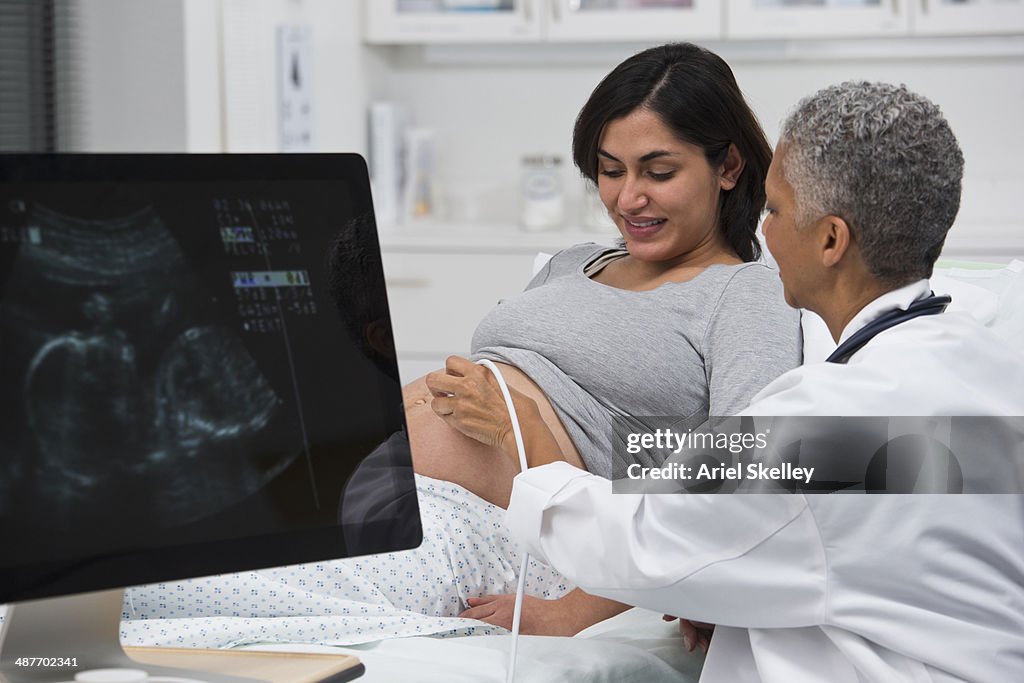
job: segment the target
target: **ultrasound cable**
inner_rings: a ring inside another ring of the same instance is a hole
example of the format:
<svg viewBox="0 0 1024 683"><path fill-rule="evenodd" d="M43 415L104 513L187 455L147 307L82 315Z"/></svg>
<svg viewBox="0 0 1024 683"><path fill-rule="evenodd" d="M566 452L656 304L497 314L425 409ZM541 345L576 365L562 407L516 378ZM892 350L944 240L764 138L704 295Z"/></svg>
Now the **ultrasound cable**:
<svg viewBox="0 0 1024 683"><path fill-rule="evenodd" d="M514 682L516 660L526 573L529 556L524 550L522 557L518 579L512 626L512 641L506 678L506 683ZM498 367L488 359L482 359L476 362L487 368L496 378L510 416L520 462L521 471L528 469L523 439L516 411L507 385Z"/></svg>

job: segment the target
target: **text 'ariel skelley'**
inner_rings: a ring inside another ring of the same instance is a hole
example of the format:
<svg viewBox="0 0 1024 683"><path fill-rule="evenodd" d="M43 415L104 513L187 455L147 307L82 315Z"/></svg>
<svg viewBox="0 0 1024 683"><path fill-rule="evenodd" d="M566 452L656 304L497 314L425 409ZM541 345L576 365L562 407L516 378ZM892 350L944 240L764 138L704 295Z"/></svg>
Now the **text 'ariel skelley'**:
<svg viewBox="0 0 1024 683"><path fill-rule="evenodd" d="M755 463L728 465L710 465L706 463L691 465L672 462L652 469L635 463L628 466L626 472L629 479L651 479L689 481L712 481L735 480L770 481L787 481L800 480L809 485L813 477L815 467L799 467L786 462L775 465L767 465L763 463Z"/></svg>

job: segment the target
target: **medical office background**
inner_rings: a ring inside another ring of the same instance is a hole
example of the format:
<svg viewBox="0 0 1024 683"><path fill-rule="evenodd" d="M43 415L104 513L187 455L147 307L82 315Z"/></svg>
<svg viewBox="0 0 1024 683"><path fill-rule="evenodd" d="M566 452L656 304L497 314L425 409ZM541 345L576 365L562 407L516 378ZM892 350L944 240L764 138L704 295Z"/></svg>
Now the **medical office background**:
<svg viewBox="0 0 1024 683"><path fill-rule="evenodd" d="M691 40L725 57L774 144L782 117L798 99L828 84L854 78L903 83L939 103L962 144L967 164L961 210L942 259L999 263L1024 258L1024 132L1024 0L293 0L37 0L51 12L57 49L50 74L17 66L33 48L31 35L17 28L25 0L0 0L6 18L0 28L0 55L4 55L3 147L23 150L26 131L12 128L11 112L33 101L35 110L56 112L45 140L34 142L63 152L356 152L370 156L385 272L402 374L407 379L441 366L446 355L467 352L474 325L499 298L515 293L528 281L535 257L581 241L609 242L616 234L571 164L570 143L574 117L596 83L619 61L645 47L672 40ZM57 85L42 106L37 92L42 81Z"/></svg>

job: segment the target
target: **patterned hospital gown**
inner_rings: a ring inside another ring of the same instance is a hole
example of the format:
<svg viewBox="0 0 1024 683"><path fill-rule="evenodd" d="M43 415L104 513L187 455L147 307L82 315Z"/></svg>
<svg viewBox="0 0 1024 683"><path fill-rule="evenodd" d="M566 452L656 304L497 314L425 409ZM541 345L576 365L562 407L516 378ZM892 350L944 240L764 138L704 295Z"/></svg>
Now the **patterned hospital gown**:
<svg viewBox="0 0 1024 683"><path fill-rule="evenodd" d="M255 642L308 642L337 645L352 645L386 638L417 635L447 636L506 632L483 622L456 618L467 607L466 598L488 594L514 593L521 555L503 525L504 510L482 500L459 485L416 474L416 484L423 525L423 543L419 548L407 551L142 586L127 591L121 638L128 644L192 647L223 647ZM526 594L550 599L560 597L573 588L560 574L531 558L527 569Z"/></svg>

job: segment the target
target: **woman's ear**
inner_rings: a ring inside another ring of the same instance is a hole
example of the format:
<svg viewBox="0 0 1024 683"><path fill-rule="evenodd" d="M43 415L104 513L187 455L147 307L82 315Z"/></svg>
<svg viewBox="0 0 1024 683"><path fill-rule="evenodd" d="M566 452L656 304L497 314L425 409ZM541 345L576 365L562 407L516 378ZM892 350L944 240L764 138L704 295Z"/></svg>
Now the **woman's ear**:
<svg viewBox="0 0 1024 683"><path fill-rule="evenodd" d="M735 187L742 172L745 166L745 161L734 144L730 143L726 157L719 169L720 188L723 190L730 190Z"/></svg>

